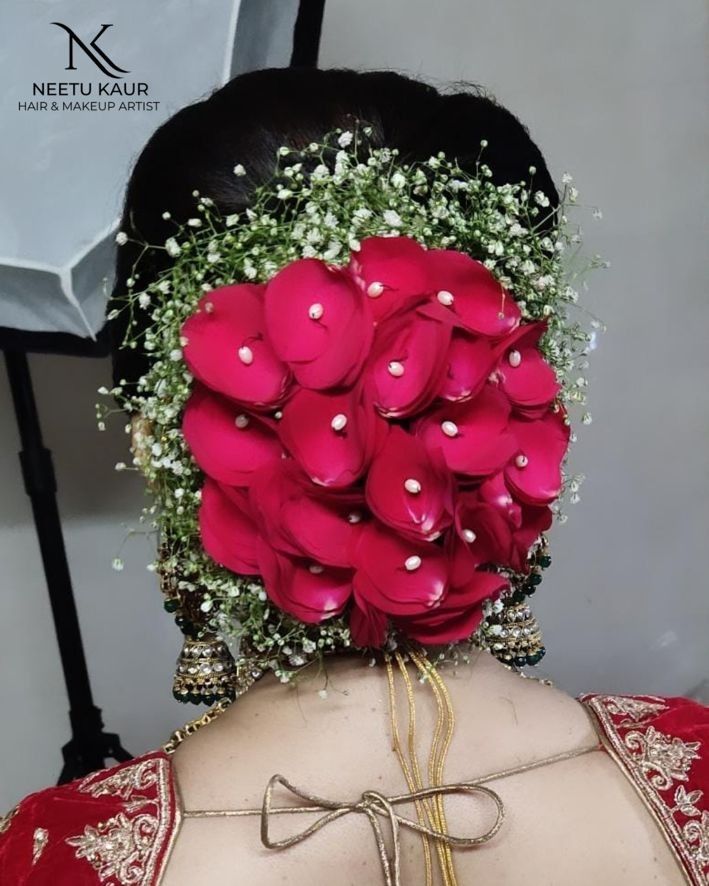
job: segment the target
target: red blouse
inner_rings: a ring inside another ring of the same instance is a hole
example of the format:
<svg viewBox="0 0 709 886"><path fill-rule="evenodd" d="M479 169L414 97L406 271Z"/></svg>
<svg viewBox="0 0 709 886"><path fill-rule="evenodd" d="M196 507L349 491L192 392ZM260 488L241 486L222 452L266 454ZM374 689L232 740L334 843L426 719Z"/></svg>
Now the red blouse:
<svg viewBox="0 0 709 886"><path fill-rule="evenodd" d="M160 750L107 770L99 771L81 780L30 795L5 817L0 817L0 886L156 886L160 884L181 819L170 757ZM709 708L681 697L587 695L579 698L595 718L604 748L613 757L650 809L692 886L709 886Z"/></svg>

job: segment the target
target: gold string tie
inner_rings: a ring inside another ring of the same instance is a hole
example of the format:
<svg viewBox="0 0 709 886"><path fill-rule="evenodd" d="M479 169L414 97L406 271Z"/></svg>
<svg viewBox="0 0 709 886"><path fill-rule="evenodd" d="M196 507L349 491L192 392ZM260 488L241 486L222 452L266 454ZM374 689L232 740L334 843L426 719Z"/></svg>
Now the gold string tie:
<svg viewBox="0 0 709 886"><path fill-rule="evenodd" d="M360 799L354 802L339 802L320 797L295 786L280 774L274 774L267 784L261 809L232 810L228 816L261 814L261 841L268 849L284 849L300 843L330 823L353 812L366 815L372 827L376 842L386 886L401 886L400 861L401 853L399 833L401 827L405 827L455 848L471 848L488 841L499 831L504 819L504 809L502 801L495 791L477 784L461 782L431 787L404 794L388 797L372 790L363 792ZM451 794L478 794L492 799L496 809L496 819L492 826L480 836L465 837L450 835L398 814L394 809L398 805ZM280 840L273 840L270 834L271 815L312 813L321 811L326 813L302 831ZM272 807L273 791L279 785L310 805L300 806ZM388 852L380 817L388 820L393 850ZM212 817L208 810L186 813L186 817ZM225 814L215 811L214 816Z"/></svg>

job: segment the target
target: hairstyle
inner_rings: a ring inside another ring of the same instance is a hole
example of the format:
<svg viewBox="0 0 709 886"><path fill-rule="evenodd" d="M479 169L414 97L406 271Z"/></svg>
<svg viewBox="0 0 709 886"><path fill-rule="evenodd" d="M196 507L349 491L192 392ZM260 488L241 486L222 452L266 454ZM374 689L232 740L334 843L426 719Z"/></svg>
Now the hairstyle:
<svg viewBox="0 0 709 886"><path fill-rule="evenodd" d="M194 189L213 200L221 214L239 213L248 207L251 190L272 177L277 149L282 145L300 149L337 128L348 129L358 120L372 127L370 146L397 148L402 162L424 160L440 151L473 171L480 155L480 140L486 139L485 160L496 184L531 181L529 166L536 167L532 187L545 193L555 209L559 198L542 154L523 125L513 114L476 88L443 94L434 87L393 72L288 68L261 70L236 77L206 99L182 109L157 129L138 157L127 185L121 227L132 239L160 245L195 212ZM159 249L142 253L140 245L130 242L118 249L112 301L126 293L127 280L137 269L141 286L150 282L171 260ZM131 386L148 368L148 358L137 350L120 349L125 331L123 313L112 324L115 383L125 380ZM245 165L248 175L239 178L232 173L236 163ZM162 218L167 210L172 218Z"/></svg>

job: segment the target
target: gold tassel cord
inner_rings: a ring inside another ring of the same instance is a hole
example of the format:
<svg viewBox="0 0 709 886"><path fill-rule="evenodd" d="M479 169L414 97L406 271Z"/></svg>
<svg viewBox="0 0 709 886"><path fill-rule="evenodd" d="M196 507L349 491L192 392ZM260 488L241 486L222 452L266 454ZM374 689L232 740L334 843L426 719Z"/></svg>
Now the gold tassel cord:
<svg viewBox="0 0 709 886"><path fill-rule="evenodd" d="M446 685L436 668L426 657L415 650L410 650L410 657L426 682L429 682L435 697L438 713L429 762L429 782L432 787L441 786L444 782L444 766L452 740L455 722L453 707ZM451 847L447 844L440 844L440 854L442 861L442 873L445 886L456 886L457 881ZM444 832L448 831L443 798L440 793L433 796L433 804L435 812L434 824L437 830ZM441 741L441 734L445 729L445 734Z"/></svg>
<svg viewBox="0 0 709 886"><path fill-rule="evenodd" d="M416 781L416 790L425 789L419 766L416 744L416 709L413 688L404 657L397 651L396 660L405 684L408 703L409 715L408 746L410 758ZM450 870L444 844L440 841L436 841L435 846L444 886L456 886L456 881L450 879ZM437 799L434 795L430 801L423 804L429 826L434 830L443 833L438 812ZM432 756L436 751L440 734L444 726L445 715L439 706L436 723L434 730L435 746L432 746ZM429 760L429 771L434 768ZM413 650L408 650L410 658L413 654Z"/></svg>
<svg viewBox="0 0 709 886"><path fill-rule="evenodd" d="M412 773L404 755L399 734L395 687L394 682L394 672L391 660L388 656L385 661L388 681L390 717L392 732L392 743L409 788L412 793L416 790L416 784ZM422 832L421 836L424 855L425 875L426 886L433 886L432 860L431 855L430 841L428 835ZM421 800L416 800L414 805L419 823L424 823L426 818L424 808Z"/></svg>

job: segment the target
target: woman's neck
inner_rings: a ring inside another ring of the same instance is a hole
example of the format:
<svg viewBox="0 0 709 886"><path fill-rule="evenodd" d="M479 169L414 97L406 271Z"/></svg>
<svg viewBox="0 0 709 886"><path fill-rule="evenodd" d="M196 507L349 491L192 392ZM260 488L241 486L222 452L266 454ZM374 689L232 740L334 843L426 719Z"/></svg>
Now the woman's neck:
<svg viewBox="0 0 709 886"><path fill-rule="evenodd" d="M314 672L292 687L266 675L213 723L184 743L175 754L176 771L187 807L218 808L259 804L266 780L276 771L314 790L348 792L357 786L383 788L395 793L402 787L400 769L391 748L392 725L387 676L383 666L368 667L368 659L354 656L338 656L328 660L325 674ZM553 687L520 677L495 660L489 653L473 651L468 664L444 665L439 670L451 696L456 723L445 777L460 781L592 743L594 733L585 710L573 699ZM417 683L411 670L416 709L416 733L422 759L426 759L438 709L430 687ZM400 733L406 736L408 710L404 681L394 672ZM374 774L379 784L369 784Z"/></svg>

